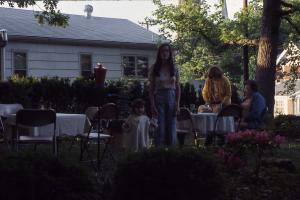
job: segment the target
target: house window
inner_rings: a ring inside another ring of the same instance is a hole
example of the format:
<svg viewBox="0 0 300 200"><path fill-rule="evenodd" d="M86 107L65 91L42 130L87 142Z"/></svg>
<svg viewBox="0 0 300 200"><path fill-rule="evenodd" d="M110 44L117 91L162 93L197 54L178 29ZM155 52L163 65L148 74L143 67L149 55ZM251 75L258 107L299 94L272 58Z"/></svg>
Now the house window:
<svg viewBox="0 0 300 200"><path fill-rule="evenodd" d="M87 78L91 75L92 71L92 56L89 54L82 54L81 53L80 58L81 74L82 76Z"/></svg>
<svg viewBox="0 0 300 200"><path fill-rule="evenodd" d="M14 74L24 77L27 75L27 53L25 52L14 52L13 55L13 60Z"/></svg>
<svg viewBox="0 0 300 200"><path fill-rule="evenodd" d="M278 114L284 114L284 108L283 101L276 101L275 104L275 113Z"/></svg>
<svg viewBox="0 0 300 200"><path fill-rule="evenodd" d="M148 57L142 56L123 56L122 59L123 73L125 77L134 78L147 78L148 76Z"/></svg>

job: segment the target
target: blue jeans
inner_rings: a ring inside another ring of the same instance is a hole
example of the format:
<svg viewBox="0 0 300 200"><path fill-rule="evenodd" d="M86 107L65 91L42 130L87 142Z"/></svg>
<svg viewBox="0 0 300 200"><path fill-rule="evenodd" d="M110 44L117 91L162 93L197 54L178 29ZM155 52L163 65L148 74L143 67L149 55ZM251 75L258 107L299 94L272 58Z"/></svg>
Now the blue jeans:
<svg viewBox="0 0 300 200"><path fill-rule="evenodd" d="M160 147L165 145L167 146L171 146L176 144L176 108L175 110L176 104L176 93L174 89L165 89L163 90L158 90L156 94L155 99L156 106L158 113L158 130L157 134L155 138L155 143L156 147Z"/></svg>

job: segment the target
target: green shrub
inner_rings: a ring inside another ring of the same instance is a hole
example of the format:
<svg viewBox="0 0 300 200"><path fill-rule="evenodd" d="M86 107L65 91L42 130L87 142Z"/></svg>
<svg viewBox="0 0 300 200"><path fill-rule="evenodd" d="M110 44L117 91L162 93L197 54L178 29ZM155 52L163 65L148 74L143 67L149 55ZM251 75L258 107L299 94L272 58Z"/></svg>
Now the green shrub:
<svg viewBox="0 0 300 200"><path fill-rule="evenodd" d="M300 116L290 115L280 115L274 118L274 132L281 135L285 136L290 139L299 138L300 136Z"/></svg>
<svg viewBox="0 0 300 200"><path fill-rule="evenodd" d="M67 78L51 77L43 77L39 78L31 77L22 77L12 76L7 82L0 82L0 103L20 103L26 108L34 108L43 105L46 107L50 107L56 110L56 112L72 113L83 113L88 106L97 106L109 102L113 102L120 106L122 111L121 113L128 113L128 107L127 103L137 98L143 98L146 102L146 110L149 114L149 94L148 96L149 89L147 84L142 85L140 81L123 79L114 81L110 80L106 81L104 89L95 86L95 81L88 79L78 78L72 82ZM188 106L191 104L196 104L197 99L194 87L188 83L187 83L181 97L182 105Z"/></svg>
<svg viewBox="0 0 300 200"><path fill-rule="evenodd" d="M0 199L11 200L54 200L91 200L99 198L99 194L98 189L92 178L88 176L88 174L80 168L76 166L69 165L55 158L48 155L40 154L27 154L24 153L20 154L16 154L2 155L0 159L0 184L1 190L0 195Z"/></svg>
<svg viewBox="0 0 300 200"><path fill-rule="evenodd" d="M223 179L219 172L218 166L211 157L204 153L194 150L186 150L182 151L172 150L153 150L145 152L130 155L128 158L119 164L113 182L113 200L121 200L125 199L136 200L163 200L170 199L174 200L201 199L206 200L221 199L224 187Z"/></svg>

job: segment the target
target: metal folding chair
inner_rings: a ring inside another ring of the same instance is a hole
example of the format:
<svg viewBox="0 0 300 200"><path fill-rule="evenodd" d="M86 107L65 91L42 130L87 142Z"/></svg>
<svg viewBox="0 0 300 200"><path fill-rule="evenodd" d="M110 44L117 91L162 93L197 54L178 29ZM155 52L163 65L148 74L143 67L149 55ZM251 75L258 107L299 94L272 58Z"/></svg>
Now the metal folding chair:
<svg viewBox="0 0 300 200"><path fill-rule="evenodd" d="M52 144L53 153L57 156L57 152L56 123L56 115L55 111L51 110L47 110L27 109L22 109L24 110L19 110L16 115L16 139L17 151L19 151L19 145L22 144L34 144L35 149L36 151L36 145L39 144ZM27 136L19 132L20 126L33 127L39 127L49 125L49 124L53 124L53 135L51 136Z"/></svg>
<svg viewBox="0 0 300 200"><path fill-rule="evenodd" d="M176 129L178 141L180 147L181 149L184 145L184 142L186 135L192 133L194 137L194 143L197 147L198 145L198 133L194 127L195 127L193 121L191 117L191 115L190 111L186 108L180 108L180 111L178 115L177 116L177 122L189 121L191 125L191 127L185 128L178 128Z"/></svg>
<svg viewBox="0 0 300 200"><path fill-rule="evenodd" d="M3 121L1 115L0 118L0 143L6 143L6 144L8 148L9 149L10 149L8 139L6 133L5 135L5 130Z"/></svg>
<svg viewBox="0 0 300 200"><path fill-rule="evenodd" d="M1 126L1 136L0 136L3 141L3 142L7 143L8 147L9 147L10 142L12 145L12 138L14 134L14 130L13 128L16 126L11 125L12 129L11 130L11 132L8 132L8 130L4 128L7 128L7 126L5 126L5 122L7 118L8 117L13 114L16 114L19 110L23 109L23 106L20 104L0 104L0 108ZM7 134L10 133L12 133L11 134Z"/></svg>
<svg viewBox="0 0 300 200"><path fill-rule="evenodd" d="M87 115L90 120L91 123L89 128L87 132L81 135L81 142L80 161L84 160L83 159L83 155L86 151L89 161L93 161L91 158L90 146L90 142L94 141L97 145L97 160L96 158L97 165L96 169L99 170L100 168L101 162L103 159L107 151L109 152L113 159L114 159L113 155L111 151L108 147L113 137L109 129L110 123L114 120L118 119L118 111L117 106L113 103L108 103L103 106L104 107L99 108L95 113L96 109L90 109L91 112ZM103 151L101 154L100 149L101 144L105 145L104 146Z"/></svg>
<svg viewBox="0 0 300 200"><path fill-rule="evenodd" d="M242 118L242 107L236 104L231 104L222 108L220 112L218 114L214 124L214 128L213 132L207 135L206 141L206 145L210 145L211 143L215 144L216 137L218 136L223 140L225 139L224 132L217 131L217 128L219 120L223 117L233 117L234 119L235 131L238 131L240 127L240 123Z"/></svg>
<svg viewBox="0 0 300 200"><path fill-rule="evenodd" d="M16 114L19 110L23 109L23 106L20 104L0 104L0 116L4 117L5 118L10 115L12 114Z"/></svg>

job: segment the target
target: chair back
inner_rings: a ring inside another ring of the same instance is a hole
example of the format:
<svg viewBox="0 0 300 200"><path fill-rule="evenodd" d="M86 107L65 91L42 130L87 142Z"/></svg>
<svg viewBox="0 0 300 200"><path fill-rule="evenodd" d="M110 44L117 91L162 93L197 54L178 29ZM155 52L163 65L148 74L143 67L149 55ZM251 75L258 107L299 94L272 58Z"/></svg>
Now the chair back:
<svg viewBox="0 0 300 200"><path fill-rule="evenodd" d="M23 107L21 104L0 104L0 116L7 117L8 115L15 114L20 110L24 108Z"/></svg>
<svg viewBox="0 0 300 200"><path fill-rule="evenodd" d="M2 117L0 117L0 133L1 135L4 134L4 125L2 119Z"/></svg>
<svg viewBox="0 0 300 200"><path fill-rule="evenodd" d="M180 108L180 111L178 115L177 113L177 121L180 121L191 120L191 116L190 111L186 108Z"/></svg>
<svg viewBox="0 0 300 200"><path fill-rule="evenodd" d="M118 109L116 105L117 104L112 103L108 103L104 105L103 106L101 110L99 110L100 114L100 119L105 120L111 120L118 119Z"/></svg>
<svg viewBox="0 0 300 200"><path fill-rule="evenodd" d="M230 116L234 117L235 120L238 120L242 118L242 107L236 104L232 104L228 105L222 108L220 112L218 113L218 117L223 117Z"/></svg>
<svg viewBox="0 0 300 200"><path fill-rule="evenodd" d="M92 121L96 118L96 114L98 113L99 108L95 106L91 106L93 107L89 107L85 110L85 114L90 121Z"/></svg>
<svg viewBox="0 0 300 200"><path fill-rule="evenodd" d="M48 110L28 109L22 109L24 110L19 110L16 115L16 126L21 125L35 127L44 126L50 124L54 124L54 127L56 127L56 114L54 110Z"/></svg>
<svg viewBox="0 0 300 200"><path fill-rule="evenodd" d="M242 107L236 104L231 104L222 108L220 112L218 113L216 121L215 120L214 132L216 131L218 120L222 117L233 117L235 122L236 122L235 131L239 130L240 126L240 124L242 117Z"/></svg>

